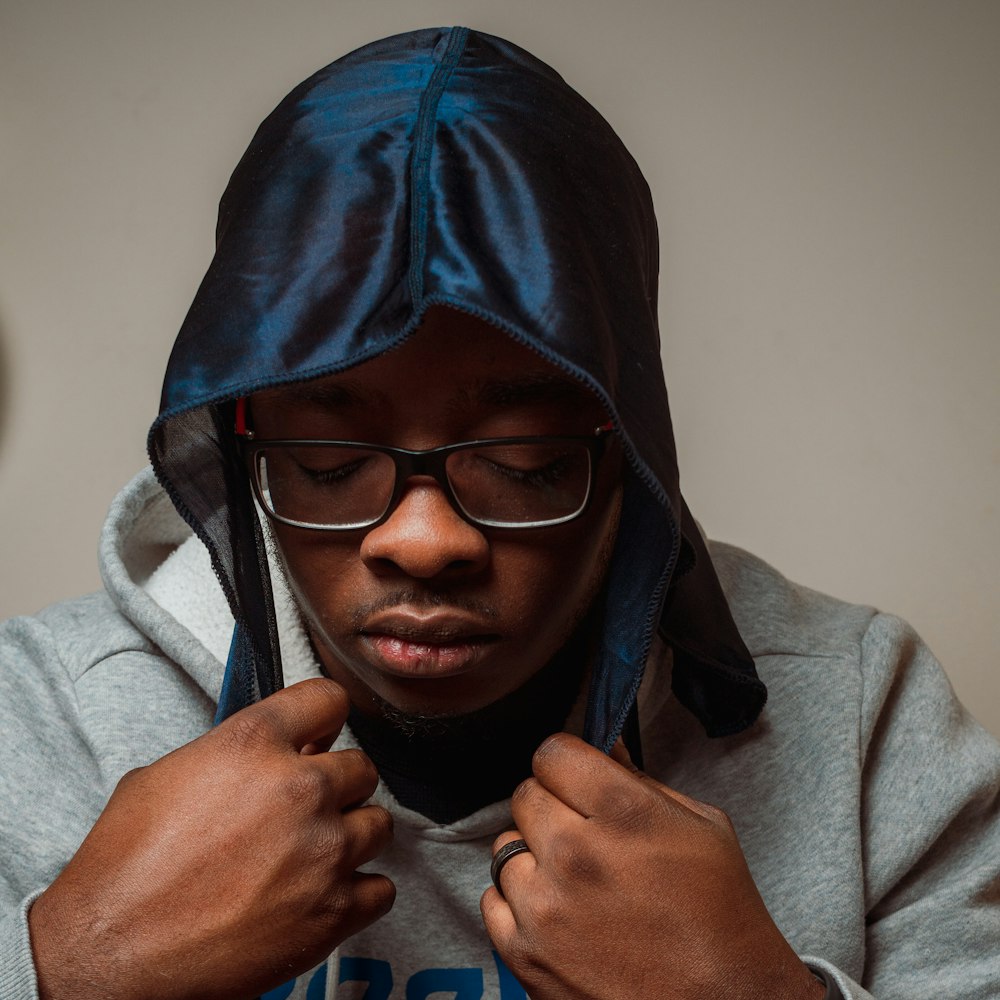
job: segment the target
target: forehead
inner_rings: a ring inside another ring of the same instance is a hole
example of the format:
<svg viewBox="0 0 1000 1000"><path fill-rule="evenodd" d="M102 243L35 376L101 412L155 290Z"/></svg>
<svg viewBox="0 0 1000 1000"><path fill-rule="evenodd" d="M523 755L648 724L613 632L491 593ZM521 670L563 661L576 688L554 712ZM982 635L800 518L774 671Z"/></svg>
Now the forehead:
<svg viewBox="0 0 1000 1000"><path fill-rule="evenodd" d="M573 376L488 323L455 310L440 308L430 310L422 324L404 344L344 373L263 391L253 397L254 414L358 413L379 420L421 421L431 414L470 418L520 410L583 415L587 420L599 419L603 411L593 393Z"/></svg>

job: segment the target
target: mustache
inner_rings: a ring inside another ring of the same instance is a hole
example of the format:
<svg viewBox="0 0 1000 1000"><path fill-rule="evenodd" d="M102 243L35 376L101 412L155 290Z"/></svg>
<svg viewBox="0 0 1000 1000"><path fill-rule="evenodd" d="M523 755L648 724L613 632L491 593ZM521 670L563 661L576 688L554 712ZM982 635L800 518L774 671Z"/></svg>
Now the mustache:
<svg viewBox="0 0 1000 1000"><path fill-rule="evenodd" d="M356 629L360 629L374 615L398 607L405 607L409 609L431 609L443 607L466 612L486 620L497 620L500 616L499 610L490 603L447 591L427 591L414 588L399 588L354 608L351 614L351 624Z"/></svg>

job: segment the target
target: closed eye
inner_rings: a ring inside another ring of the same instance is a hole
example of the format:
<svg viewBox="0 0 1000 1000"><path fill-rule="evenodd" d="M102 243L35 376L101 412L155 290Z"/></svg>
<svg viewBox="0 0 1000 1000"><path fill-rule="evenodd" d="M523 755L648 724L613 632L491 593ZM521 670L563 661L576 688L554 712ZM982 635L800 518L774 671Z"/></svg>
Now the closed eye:
<svg viewBox="0 0 1000 1000"><path fill-rule="evenodd" d="M573 456L565 455L539 466L525 469L501 463L482 455L479 459L490 471L516 483L541 488L553 486L559 483L569 472Z"/></svg>
<svg viewBox="0 0 1000 1000"><path fill-rule="evenodd" d="M360 457L333 467L323 468L316 468L308 466L297 460L296 464L303 474L315 482L322 485L338 483L346 480L361 470L364 465L370 461L370 457Z"/></svg>

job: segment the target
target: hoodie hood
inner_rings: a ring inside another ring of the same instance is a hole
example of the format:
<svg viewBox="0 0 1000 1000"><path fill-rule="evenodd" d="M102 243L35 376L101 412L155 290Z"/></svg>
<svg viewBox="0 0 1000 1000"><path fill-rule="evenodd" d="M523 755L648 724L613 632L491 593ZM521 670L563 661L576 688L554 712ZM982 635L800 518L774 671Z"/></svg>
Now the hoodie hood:
<svg viewBox="0 0 1000 1000"><path fill-rule="evenodd" d="M549 67L508 41L461 27L410 32L368 45L327 66L295 89L261 125L221 200L216 254L179 334L167 370L159 416L149 434L153 468L181 515L205 542L237 623L219 710L220 718L282 686L282 674L264 538L233 435L235 400L256 390L344 371L400 343L415 329L429 305L445 305L477 315L586 384L609 410L627 456L621 526L598 609L603 625L589 692L585 736L607 750L626 725L656 628L674 651L673 690L713 736L737 732L754 722L767 695L733 621L702 538L680 494L674 444L660 358L656 306L658 239L649 190L635 162L605 120Z"/></svg>

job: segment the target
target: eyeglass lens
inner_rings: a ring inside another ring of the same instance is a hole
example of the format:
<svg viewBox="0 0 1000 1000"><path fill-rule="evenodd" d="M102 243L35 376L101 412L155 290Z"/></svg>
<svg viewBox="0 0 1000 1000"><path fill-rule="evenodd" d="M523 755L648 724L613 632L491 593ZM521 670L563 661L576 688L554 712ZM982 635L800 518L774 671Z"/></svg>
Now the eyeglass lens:
<svg viewBox="0 0 1000 1000"><path fill-rule="evenodd" d="M458 504L469 518L496 526L559 522L576 515L587 502L591 475L589 449L569 442L528 443L520 442L458 449L447 456L445 467L448 482ZM265 447L256 453L256 470L262 501L279 518L307 526L362 527L378 520L387 510L395 489L396 463L388 453L349 446L324 444Z"/></svg>

